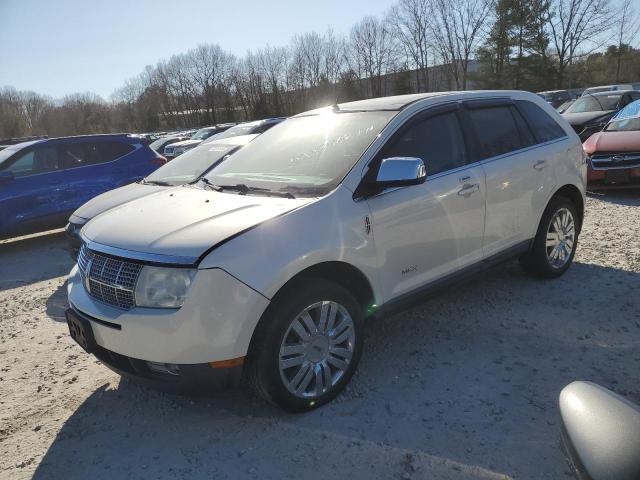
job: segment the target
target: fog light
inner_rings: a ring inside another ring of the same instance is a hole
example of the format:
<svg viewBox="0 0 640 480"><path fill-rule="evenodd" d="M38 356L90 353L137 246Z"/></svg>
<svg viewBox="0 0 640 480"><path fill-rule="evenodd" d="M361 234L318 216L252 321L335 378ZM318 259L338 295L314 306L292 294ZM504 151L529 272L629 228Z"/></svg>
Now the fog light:
<svg viewBox="0 0 640 480"><path fill-rule="evenodd" d="M175 376L180 375L180 370L179 365L175 364L155 362L147 361L146 363L151 371L156 373L173 375Z"/></svg>

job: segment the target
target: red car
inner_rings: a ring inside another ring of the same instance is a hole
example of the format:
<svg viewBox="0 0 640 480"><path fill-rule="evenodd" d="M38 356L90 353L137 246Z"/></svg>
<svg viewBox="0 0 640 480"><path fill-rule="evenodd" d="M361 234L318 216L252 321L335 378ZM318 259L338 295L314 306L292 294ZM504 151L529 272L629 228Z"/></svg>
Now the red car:
<svg viewBox="0 0 640 480"><path fill-rule="evenodd" d="M583 148L588 156L588 183L591 188L621 187L640 186L640 116L636 115L632 117L614 117L601 132L595 133L584 142Z"/></svg>

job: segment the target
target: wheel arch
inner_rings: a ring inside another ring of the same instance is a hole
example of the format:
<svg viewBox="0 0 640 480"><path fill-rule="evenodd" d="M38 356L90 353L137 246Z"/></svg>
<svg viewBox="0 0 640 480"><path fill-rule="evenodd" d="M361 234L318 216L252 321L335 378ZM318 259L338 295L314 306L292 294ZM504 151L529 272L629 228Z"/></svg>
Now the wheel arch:
<svg viewBox="0 0 640 480"><path fill-rule="evenodd" d="M352 293L361 307L365 318L371 316L374 312L374 290L369 280L360 269L346 262L340 261L325 261L307 267L296 274L278 289L277 293L273 296L269 305L262 315L255 328L251 338L248 351L249 356L254 349L256 340L261 337L260 332L265 325L264 319L268 317L268 313L281 297L289 293L292 289L299 288L306 279L319 278L336 283Z"/></svg>
<svg viewBox="0 0 640 480"><path fill-rule="evenodd" d="M569 199L576 207L579 217L578 228L578 232L580 232L583 223L584 215L584 208L585 208L583 195L579 189L575 185L571 184L566 184L556 190L547 203L547 206L555 197L562 196Z"/></svg>

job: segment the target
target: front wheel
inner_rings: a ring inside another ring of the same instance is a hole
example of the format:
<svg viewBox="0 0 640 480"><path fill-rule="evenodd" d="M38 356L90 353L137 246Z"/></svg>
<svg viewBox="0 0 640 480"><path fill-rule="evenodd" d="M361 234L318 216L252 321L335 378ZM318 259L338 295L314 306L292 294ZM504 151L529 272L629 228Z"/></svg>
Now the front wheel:
<svg viewBox="0 0 640 480"><path fill-rule="evenodd" d="M310 279L294 288L290 288L276 300L260 323L249 359L250 379L257 392L266 399L287 410L299 412L315 408L333 399L347 384L354 373L361 355L363 343L363 320L362 309L352 295L341 286L322 279Z"/></svg>
<svg viewBox="0 0 640 480"><path fill-rule="evenodd" d="M567 198L560 196L552 199L542 217L531 251L521 257L521 263L526 270L536 275L548 278L553 278L562 275L569 267L573 260L577 248L579 225L579 218L574 204Z"/></svg>

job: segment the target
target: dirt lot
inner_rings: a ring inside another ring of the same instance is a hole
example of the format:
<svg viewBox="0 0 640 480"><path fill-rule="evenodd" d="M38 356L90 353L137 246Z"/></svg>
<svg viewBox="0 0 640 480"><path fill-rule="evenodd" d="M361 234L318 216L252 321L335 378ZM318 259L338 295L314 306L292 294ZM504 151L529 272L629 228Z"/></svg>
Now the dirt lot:
<svg viewBox="0 0 640 480"><path fill-rule="evenodd" d="M574 378L596 381L640 403L640 194L591 197L575 263L563 278L546 282L528 278L515 262L500 266L407 312L372 322L368 330L363 360L350 388L332 404L306 415L287 415L238 390L207 398L176 397L143 388L119 378L71 342L62 316L66 304L64 282L71 265L60 233L0 243L0 478L106 478L303 478L563 479L569 473L559 447L558 392Z"/></svg>

